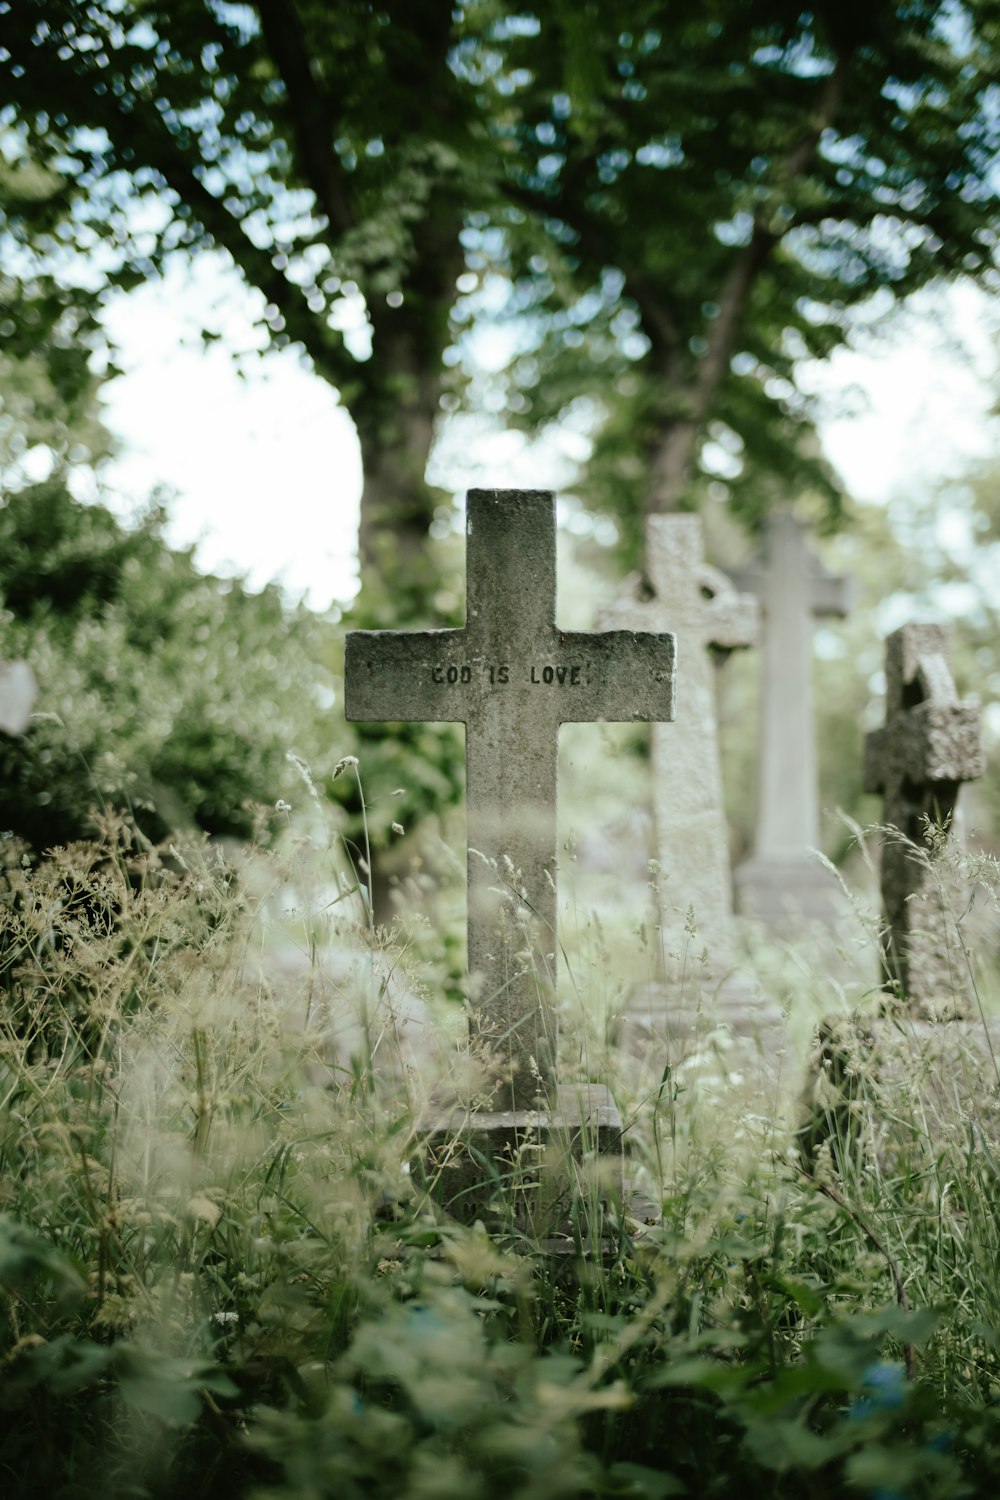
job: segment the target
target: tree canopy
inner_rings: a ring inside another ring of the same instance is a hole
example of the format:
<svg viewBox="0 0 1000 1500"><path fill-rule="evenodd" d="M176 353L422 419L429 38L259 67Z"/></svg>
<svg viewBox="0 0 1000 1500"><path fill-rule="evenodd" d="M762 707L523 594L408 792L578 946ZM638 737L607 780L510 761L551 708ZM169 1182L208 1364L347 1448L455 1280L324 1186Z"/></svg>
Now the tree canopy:
<svg viewBox="0 0 1000 1500"><path fill-rule="evenodd" d="M206 577L195 568L192 553L166 546L163 507L153 507L132 527L123 526L102 504L79 504L60 474L21 490L0 507L0 617L3 657L28 659L40 684L34 719L23 740L0 735L0 825L39 850L94 834L94 810L128 808L148 837L159 838L178 827L247 838L255 826L256 808L302 792L287 752L318 764L330 758L321 727L325 709L333 702L330 629L304 609L289 612L275 586L253 595L235 581Z"/></svg>
<svg viewBox="0 0 1000 1500"><path fill-rule="evenodd" d="M828 354L848 333L853 312L880 290L885 308L933 278L960 275L996 282L999 8L996 3L798 4L705 0L667 5L637 1L613 9L541 0L520 17L499 23L478 65L504 158L512 210L493 254L515 285L510 314L521 322L520 351L506 372L505 414L523 422L556 421L583 394L596 402L603 419L584 489L639 520L644 513L696 505L705 480L724 479L738 510L751 519L806 484L819 489L836 509L838 489L818 459L809 406L795 386L796 361Z"/></svg>
<svg viewBox="0 0 1000 1500"><path fill-rule="evenodd" d="M851 311L880 288L901 296L937 275L991 276L996 238L998 0L900 0L869 7L826 0L805 10L784 0L626 0L613 7L542 0L528 7L475 0L453 9L429 1L259 0L240 6L217 0L0 0L3 155L7 174L42 173L46 192L5 196L2 238L6 276L58 289L88 317L107 290L153 275L169 256L224 250L260 297L260 316L275 344L296 343L340 393L359 431L365 474L360 543L366 579L416 579L435 500L424 474L442 404L454 406L462 330L484 317L483 284L495 270L511 282L504 316L518 318L516 350L497 400L509 420L541 425L586 400L598 434L588 493L625 511L635 536L644 512L697 503L701 484L722 478L750 520L781 491L808 481L837 496L812 447L810 411L793 383L796 359L826 353L845 337Z"/></svg>

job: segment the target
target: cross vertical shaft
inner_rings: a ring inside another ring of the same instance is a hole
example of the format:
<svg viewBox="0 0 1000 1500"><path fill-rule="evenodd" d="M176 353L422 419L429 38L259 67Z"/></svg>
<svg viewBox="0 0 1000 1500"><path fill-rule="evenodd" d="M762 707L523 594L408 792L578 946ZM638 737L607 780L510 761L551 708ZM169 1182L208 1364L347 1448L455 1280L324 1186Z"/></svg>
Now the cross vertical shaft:
<svg viewBox="0 0 1000 1500"><path fill-rule="evenodd" d="M495 692L483 698L478 726L467 730L466 775L468 867L468 968L478 987L473 1026L483 1042L516 1055L525 1085L534 1094L554 1077L555 1022L552 1007L556 960L556 825L558 722L532 692L518 691L518 667L554 637L556 601L556 536L554 507L546 494L504 491L501 524L483 492L470 493L467 526L467 633L470 659L480 655L487 680L492 666ZM540 708L547 732L537 733Z"/></svg>

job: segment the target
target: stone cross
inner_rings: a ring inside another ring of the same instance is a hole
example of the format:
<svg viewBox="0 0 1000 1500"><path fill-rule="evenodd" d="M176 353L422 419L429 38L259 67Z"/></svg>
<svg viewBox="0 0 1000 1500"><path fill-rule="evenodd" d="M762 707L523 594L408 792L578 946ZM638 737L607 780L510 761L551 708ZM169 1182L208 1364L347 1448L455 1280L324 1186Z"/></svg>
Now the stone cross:
<svg viewBox="0 0 1000 1500"><path fill-rule="evenodd" d="M467 623L463 629L349 632L346 638L345 689L347 719L395 721L465 721L468 876L468 956L474 1033L504 1060L515 1109L530 1109L551 1092L555 1065L555 1028L550 996L554 986L556 945L557 745L559 725L570 721L671 719L674 713L674 636L621 630L602 633L563 632L556 627L556 542L554 498L550 492L507 490L470 490L467 517Z"/></svg>
<svg viewBox="0 0 1000 1500"><path fill-rule="evenodd" d="M601 625L675 631L684 671L677 685L678 722L654 725L652 742L653 804L656 857L661 869L665 952L684 952L686 912L693 907L699 949L707 945L716 961L728 959L731 920L732 888L717 734L715 675L709 648L730 650L756 643L760 606L750 595L738 593L726 575L705 563L701 519L695 515L653 515L647 522L645 580L637 574L626 580L621 597L601 616Z"/></svg>
<svg viewBox="0 0 1000 1500"><path fill-rule="evenodd" d="M812 687L813 619L847 614L850 597L849 581L829 575L807 545L807 526L785 505L772 512L765 525L763 555L755 564L732 575L738 586L750 589L761 600L764 617L761 702L758 744L758 805L753 857L736 871L737 902L741 910L779 928L786 923L790 905L806 918L832 915L837 887L807 852L819 846L818 775Z"/></svg>
<svg viewBox="0 0 1000 1500"><path fill-rule="evenodd" d="M906 624L886 640L886 724L865 737L865 789L884 796L884 819L910 842L887 839L881 852L881 891L887 925L891 973L914 1015L931 1019L962 998L965 986L957 940L934 866L942 846L929 835L928 823L947 827L954 811L960 784L984 775L980 707L975 700L958 700L948 660L948 632L942 624Z"/></svg>

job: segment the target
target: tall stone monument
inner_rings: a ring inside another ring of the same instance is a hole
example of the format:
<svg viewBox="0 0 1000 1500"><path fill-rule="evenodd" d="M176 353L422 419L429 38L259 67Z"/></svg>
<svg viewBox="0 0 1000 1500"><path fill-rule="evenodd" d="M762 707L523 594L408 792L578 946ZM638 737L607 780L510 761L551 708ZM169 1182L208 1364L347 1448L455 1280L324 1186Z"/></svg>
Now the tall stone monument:
<svg viewBox="0 0 1000 1500"><path fill-rule="evenodd" d="M886 640L886 714L884 726L867 735L865 746L865 790L884 795L884 821L904 837L887 837L882 846L880 880L887 932L890 979L899 989L911 1015L932 1020L944 1011L961 1011L967 980L953 915L949 913L936 866L946 845L934 837L933 828L949 829L961 784L984 775L980 706L976 700L959 700L950 669L948 633L944 625L930 623L905 625Z"/></svg>
<svg viewBox="0 0 1000 1500"><path fill-rule="evenodd" d="M847 580L829 575L807 545L807 527L786 505L775 510L766 523L762 555L755 564L732 575L737 586L755 592L763 607L762 671L758 749L758 800L753 855L735 873L737 909L785 932L796 918L830 920L837 914L839 892L834 880L809 852L820 844L817 759L812 684L813 620L847 614L850 590Z"/></svg>
<svg viewBox="0 0 1000 1500"><path fill-rule="evenodd" d="M601 625L675 632L682 672L677 683L677 722L655 724L652 733L652 783L655 855L660 867L661 910L668 983L677 981L684 964L686 913L692 908L698 949L707 947L716 967L725 967L730 960L732 887L717 732L715 673L710 652L751 646L757 640L759 607L753 596L738 593L726 575L705 563L701 520L697 515L652 515L646 525L647 556L645 577L636 574L627 579L620 597L601 617Z"/></svg>
<svg viewBox="0 0 1000 1500"><path fill-rule="evenodd" d="M348 719L459 721L466 724L468 880L468 948L470 1021L474 1045L495 1060L495 1110L439 1122L439 1139L461 1136L447 1197L469 1217L483 1210L488 1193L481 1158L508 1159L522 1141L564 1135L620 1156L621 1123L606 1089L556 1088L556 1037L553 1007L557 944L557 746L559 725L567 721L669 719L674 715L674 636L621 630L601 633L564 632L556 626L556 545L554 496L546 491L472 490L467 498L467 625L457 630L350 632L346 637L345 692Z"/></svg>

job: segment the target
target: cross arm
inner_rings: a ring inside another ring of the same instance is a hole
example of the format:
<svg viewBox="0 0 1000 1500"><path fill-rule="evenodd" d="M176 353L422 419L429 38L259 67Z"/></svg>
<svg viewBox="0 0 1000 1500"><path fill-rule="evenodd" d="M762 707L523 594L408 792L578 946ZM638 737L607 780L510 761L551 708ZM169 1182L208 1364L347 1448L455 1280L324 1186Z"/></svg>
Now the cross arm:
<svg viewBox="0 0 1000 1500"><path fill-rule="evenodd" d="M464 629L416 631L348 631L345 641L345 717L350 721L463 721L466 716L466 695L462 688L468 681L469 668L463 651Z"/></svg>
<svg viewBox="0 0 1000 1500"><path fill-rule="evenodd" d="M981 711L978 703L972 699L949 703L923 702L905 713L904 765L906 773L912 780L930 783L954 782L959 783L978 779L985 774L985 761L981 738Z"/></svg>
<svg viewBox="0 0 1000 1500"><path fill-rule="evenodd" d="M818 565L809 575L809 601L812 613L816 618L844 618L850 611L858 593L854 579L831 574Z"/></svg>
<svg viewBox="0 0 1000 1500"><path fill-rule="evenodd" d="M760 632L760 602L754 595L737 591L727 574L711 565L702 564L697 573L698 582L704 601L702 616L705 644L727 651L757 644Z"/></svg>
<svg viewBox="0 0 1000 1500"><path fill-rule="evenodd" d="M675 684L676 638L672 633L616 630L601 633L559 632L559 649L566 659L583 663L583 692L566 694L560 715L563 722L583 722L588 720L666 722L675 717Z"/></svg>

